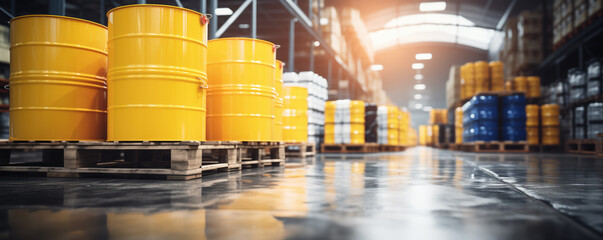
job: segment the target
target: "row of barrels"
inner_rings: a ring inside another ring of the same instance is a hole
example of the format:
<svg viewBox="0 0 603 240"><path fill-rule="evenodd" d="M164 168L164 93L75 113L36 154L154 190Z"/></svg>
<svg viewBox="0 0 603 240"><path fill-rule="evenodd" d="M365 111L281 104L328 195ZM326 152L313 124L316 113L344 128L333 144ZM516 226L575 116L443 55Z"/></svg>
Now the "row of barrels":
<svg viewBox="0 0 603 240"><path fill-rule="evenodd" d="M40 15L21 16L10 20L10 31L10 140L18 141L273 141L307 139L307 116L301 106L307 110L307 99L307 90L295 86L283 87L282 74L283 64L276 60L277 45L263 40L244 38L207 39L208 18L202 14L188 9L164 5L142 4L118 7L107 12L108 27L81 19L60 16Z"/></svg>

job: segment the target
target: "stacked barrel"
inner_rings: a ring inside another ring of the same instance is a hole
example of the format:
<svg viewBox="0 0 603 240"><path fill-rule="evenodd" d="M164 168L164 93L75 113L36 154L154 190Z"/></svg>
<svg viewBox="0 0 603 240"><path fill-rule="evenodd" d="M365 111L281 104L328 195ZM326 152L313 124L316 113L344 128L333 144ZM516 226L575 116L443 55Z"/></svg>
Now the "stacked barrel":
<svg viewBox="0 0 603 240"><path fill-rule="evenodd" d="M410 114L409 112L405 110L401 110L400 113L401 113L401 117L399 125L399 141L398 141L400 145L404 145L406 146L410 145L409 138L409 134L410 134L409 130L410 126Z"/></svg>
<svg viewBox="0 0 603 240"><path fill-rule="evenodd" d="M461 75L461 99L466 99L472 97L475 93L475 65L472 63L467 63L463 65L462 65L460 69Z"/></svg>
<svg viewBox="0 0 603 240"><path fill-rule="evenodd" d="M484 61L479 61L474 63L475 81L475 91L476 93L488 91L490 90L490 71L488 63Z"/></svg>
<svg viewBox="0 0 603 240"><path fill-rule="evenodd" d="M498 96L489 94L482 94L475 96L462 107L463 117L463 129L464 131L463 142L486 141L486 142L499 140L499 125L498 102Z"/></svg>
<svg viewBox="0 0 603 240"><path fill-rule="evenodd" d="M502 62L498 61L494 61L489 63L490 75L490 90L495 91L504 91L504 66Z"/></svg>
<svg viewBox="0 0 603 240"><path fill-rule="evenodd" d="M463 111L461 107L457 107L455 110L455 142L456 144L460 144L463 143Z"/></svg>
<svg viewBox="0 0 603 240"><path fill-rule="evenodd" d="M349 105L350 113L350 142L348 143L355 144L360 144L365 143L365 105L364 101L352 100ZM347 137L348 136L344 136L344 142L348 144ZM345 131L344 134L348 134Z"/></svg>
<svg viewBox="0 0 603 240"><path fill-rule="evenodd" d="M529 76L525 79L527 80L527 85L526 98L530 99L539 98L541 94L540 93L540 78L536 76Z"/></svg>
<svg viewBox="0 0 603 240"><path fill-rule="evenodd" d="M528 89L528 85L527 78L523 76L520 76L513 78L512 85L512 90L522 92L527 95Z"/></svg>
<svg viewBox="0 0 603 240"><path fill-rule="evenodd" d="M399 145L399 127L400 123L399 114L399 109L394 106L379 106L378 111L378 116L377 120L378 124L378 143L382 144L395 145Z"/></svg>
<svg viewBox="0 0 603 240"><path fill-rule="evenodd" d="M325 107L325 118L324 139L324 143L329 144L335 144L335 119L336 105L336 101L327 101Z"/></svg>
<svg viewBox="0 0 603 240"><path fill-rule="evenodd" d="M539 106L534 104L529 104L527 105L526 106L526 128L527 138L528 144L532 145L536 145L540 143L539 134Z"/></svg>
<svg viewBox="0 0 603 240"><path fill-rule="evenodd" d="M526 131L526 99L524 94L518 93L520 94L513 94L506 96L502 96L501 127L502 141L525 141L527 136Z"/></svg>
<svg viewBox="0 0 603 240"><path fill-rule="evenodd" d="M283 109L283 141L293 143L305 143L308 139L308 101L307 103L308 95L308 89L300 86L285 86L283 89L283 96L284 100Z"/></svg>
<svg viewBox="0 0 603 240"><path fill-rule="evenodd" d="M559 105L555 104L547 104L541 106L542 122L542 145L560 145L560 133L559 126L560 128L559 113Z"/></svg>
<svg viewBox="0 0 603 240"><path fill-rule="evenodd" d="M421 125L420 124L418 133L419 137L419 145L424 146L426 146L428 142L427 140L429 136L428 137L427 125Z"/></svg>

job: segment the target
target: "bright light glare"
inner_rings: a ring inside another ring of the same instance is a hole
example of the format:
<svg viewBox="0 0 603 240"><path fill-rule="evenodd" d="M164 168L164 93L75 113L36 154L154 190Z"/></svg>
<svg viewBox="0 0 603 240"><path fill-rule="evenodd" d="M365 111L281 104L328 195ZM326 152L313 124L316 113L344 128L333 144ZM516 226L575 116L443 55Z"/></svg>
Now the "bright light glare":
<svg viewBox="0 0 603 240"><path fill-rule="evenodd" d="M418 53L418 55L417 53L415 57L416 59L417 60L428 60L432 59L432 54L430 53Z"/></svg>
<svg viewBox="0 0 603 240"><path fill-rule="evenodd" d="M374 64L370 66L370 69L374 71L380 71L384 69L383 65L378 64Z"/></svg>
<svg viewBox="0 0 603 240"><path fill-rule="evenodd" d="M434 11L442 11L446 9L446 2L442 1L438 2L424 2L420 3L419 9L423 12Z"/></svg>
<svg viewBox="0 0 603 240"><path fill-rule="evenodd" d="M416 74L414 78L416 79L414 80L423 80L424 76L421 74Z"/></svg>
<svg viewBox="0 0 603 240"><path fill-rule="evenodd" d="M423 14L418 14L406 15L395 18L389 21L385 24L385 28L393 28L407 26L423 24L441 24L448 25L471 26L475 26L475 23L462 16L451 14L425 13Z"/></svg>
<svg viewBox="0 0 603 240"><path fill-rule="evenodd" d="M239 24L239 28L242 29L248 29L250 27L249 24Z"/></svg>
<svg viewBox="0 0 603 240"><path fill-rule="evenodd" d="M314 41L313 45L315 46L313 47L319 47L320 46L320 42L318 41Z"/></svg>
<svg viewBox="0 0 603 240"><path fill-rule="evenodd" d="M422 99L422 95L420 94L415 94L414 97L415 100L419 100Z"/></svg>
<svg viewBox="0 0 603 240"><path fill-rule="evenodd" d="M424 90L426 89L426 85L424 84L415 84L414 87L415 90Z"/></svg>
<svg viewBox="0 0 603 240"><path fill-rule="evenodd" d="M228 16L233 14L233 11L229 8L216 8L215 10L215 14L218 16Z"/></svg>
<svg viewBox="0 0 603 240"><path fill-rule="evenodd" d="M416 104L415 105L415 106L416 109L420 109L424 106L422 104L418 103Z"/></svg>
<svg viewBox="0 0 603 240"><path fill-rule="evenodd" d="M474 23L463 17L451 14L416 14L395 18L386 23L383 29L374 31L369 33L369 37L376 51L382 50L394 46L422 42L432 42L455 43L472 47L484 50L488 49L493 37L497 32L495 30L476 27Z"/></svg>
<svg viewBox="0 0 603 240"><path fill-rule="evenodd" d="M329 23L329 19L327 18L320 18L320 19L319 21L321 26L327 25Z"/></svg>
<svg viewBox="0 0 603 240"><path fill-rule="evenodd" d="M412 69L413 69L417 70L422 69L424 68L424 64L422 63L413 63L412 65Z"/></svg>

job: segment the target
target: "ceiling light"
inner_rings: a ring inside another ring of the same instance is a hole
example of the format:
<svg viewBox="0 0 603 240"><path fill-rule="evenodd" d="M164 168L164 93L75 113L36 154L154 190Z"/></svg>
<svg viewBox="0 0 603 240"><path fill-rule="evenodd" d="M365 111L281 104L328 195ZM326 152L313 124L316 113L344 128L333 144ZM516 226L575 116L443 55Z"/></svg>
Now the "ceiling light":
<svg viewBox="0 0 603 240"><path fill-rule="evenodd" d="M251 26L248 24L239 24L239 28L242 29L247 29Z"/></svg>
<svg viewBox="0 0 603 240"><path fill-rule="evenodd" d="M424 84L415 84L414 87L415 90L424 90L426 89L426 85Z"/></svg>
<svg viewBox="0 0 603 240"><path fill-rule="evenodd" d="M417 53L415 57L416 59L417 60L428 60L432 59L432 54L430 53L418 53L418 55Z"/></svg>
<svg viewBox="0 0 603 240"><path fill-rule="evenodd" d="M218 16L228 16L233 14L233 11L229 8L216 8L215 10L215 14Z"/></svg>
<svg viewBox="0 0 603 240"><path fill-rule="evenodd" d="M419 70L417 69L422 69L424 68L424 64L422 63L413 63L412 65L412 69Z"/></svg>
<svg viewBox="0 0 603 240"><path fill-rule="evenodd" d="M327 25L329 23L329 19L327 18L320 18L319 22L321 26Z"/></svg>
<svg viewBox="0 0 603 240"><path fill-rule="evenodd" d="M415 106L416 109L420 109L424 106L422 104L418 103L416 104L415 105Z"/></svg>
<svg viewBox="0 0 603 240"><path fill-rule="evenodd" d="M433 108L429 106L425 106L424 108L423 106L423 111L427 111L427 112L432 110Z"/></svg>
<svg viewBox="0 0 603 240"><path fill-rule="evenodd" d="M373 71L380 71L384 69L383 65L378 64L374 64L370 66L370 69Z"/></svg>
<svg viewBox="0 0 603 240"><path fill-rule="evenodd" d="M415 94L414 97L415 101L416 100L422 99L422 95L420 94Z"/></svg>
<svg viewBox="0 0 603 240"><path fill-rule="evenodd" d="M419 8L421 12L440 11L442 11L446 9L446 2L442 1L438 1L440 2L421 2Z"/></svg>
<svg viewBox="0 0 603 240"><path fill-rule="evenodd" d="M320 42L318 41L314 41L313 45L315 46L313 47L319 47L320 46Z"/></svg>
<svg viewBox="0 0 603 240"><path fill-rule="evenodd" d="M417 74L414 76L415 80L423 80L424 76L421 74Z"/></svg>

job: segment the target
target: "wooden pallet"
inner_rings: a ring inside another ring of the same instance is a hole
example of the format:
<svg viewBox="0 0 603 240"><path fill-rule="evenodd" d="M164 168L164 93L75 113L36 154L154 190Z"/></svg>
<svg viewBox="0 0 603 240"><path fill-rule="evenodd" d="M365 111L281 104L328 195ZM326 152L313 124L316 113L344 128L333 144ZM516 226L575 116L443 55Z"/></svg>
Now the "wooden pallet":
<svg viewBox="0 0 603 240"><path fill-rule="evenodd" d="M447 143L436 143L435 146L436 148L441 149L448 149L448 146L451 144Z"/></svg>
<svg viewBox="0 0 603 240"><path fill-rule="evenodd" d="M458 151L462 150L462 148L463 144L450 143L449 145L448 143L448 148L449 150Z"/></svg>
<svg viewBox="0 0 603 240"><path fill-rule="evenodd" d="M557 152L555 153L562 152L563 148L559 145L549 145L538 144L534 145L529 145L530 152L535 152L546 153Z"/></svg>
<svg viewBox="0 0 603 240"><path fill-rule="evenodd" d="M489 142L478 141L470 143L463 144L463 151L486 153L490 152L493 153L526 153L530 151L529 144L525 141L514 142L510 141L495 141Z"/></svg>
<svg viewBox="0 0 603 240"><path fill-rule="evenodd" d="M380 150L380 145L376 143L353 144L323 144L325 143L321 144L321 153L370 153L379 152Z"/></svg>
<svg viewBox="0 0 603 240"><path fill-rule="evenodd" d="M598 154L600 147L600 141L592 140L567 140L565 146L566 152L571 153L583 154L592 155L598 155Z"/></svg>
<svg viewBox="0 0 603 240"><path fill-rule="evenodd" d="M311 157L316 155L316 144L314 143L285 143L285 156L287 157L300 158Z"/></svg>
<svg viewBox="0 0 603 240"><path fill-rule="evenodd" d="M249 149L261 149L266 146L256 145L252 146L239 142L210 142L185 141L181 142L0 142L0 172L35 172L44 174L49 177L72 177L117 175L122 176L158 176L173 180L187 180L201 177L203 172L221 170L239 170L245 165L262 166L276 162L279 164L284 162L284 153L274 158L263 159L259 151ZM42 160L35 162L18 162L18 159L12 159L17 151L42 151ZM277 150L279 146L268 146ZM252 156L245 158L246 154ZM248 152L259 152L255 154Z"/></svg>
<svg viewBox="0 0 603 240"><path fill-rule="evenodd" d="M284 166L285 162L285 148L284 143L280 142L243 142L237 145L240 150L240 157L242 166L258 167L271 166Z"/></svg>
<svg viewBox="0 0 603 240"><path fill-rule="evenodd" d="M405 146L399 145L395 145L381 144L379 147L380 151L383 152L392 152L403 151L407 148Z"/></svg>
<svg viewBox="0 0 603 240"><path fill-rule="evenodd" d="M581 140L569 140L567 141L566 142L566 147L565 145L566 152L571 153L580 153L580 151L581 143L580 145Z"/></svg>

